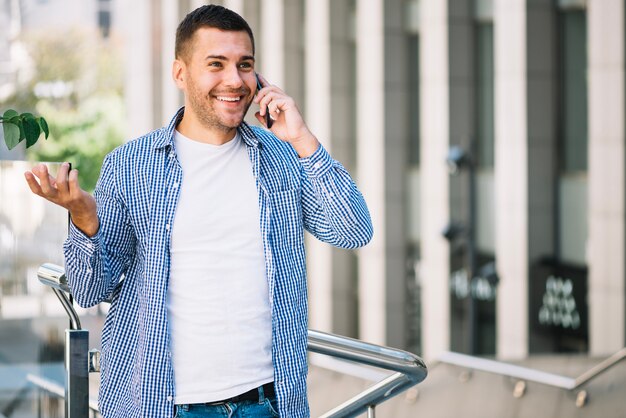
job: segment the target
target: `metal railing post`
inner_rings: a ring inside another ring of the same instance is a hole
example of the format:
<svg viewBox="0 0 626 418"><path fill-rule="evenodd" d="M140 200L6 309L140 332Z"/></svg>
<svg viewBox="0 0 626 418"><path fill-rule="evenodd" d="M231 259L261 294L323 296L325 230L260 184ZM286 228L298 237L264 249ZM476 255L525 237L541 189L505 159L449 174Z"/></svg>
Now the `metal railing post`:
<svg viewBox="0 0 626 418"><path fill-rule="evenodd" d="M65 377L65 418L83 418L89 415L89 331L81 329L80 320L68 296L70 290L62 267L51 264L43 264L38 271L38 278L42 283L51 287L64 308L70 320L70 329L65 330L65 350L64 355Z"/></svg>
<svg viewBox="0 0 626 418"><path fill-rule="evenodd" d="M373 405L369 405L367 411L367 418L375 418L375 406Z"/></svg>
<svg viewBox="0 0 626 418"><path fill-rule="evenodd" d="M83 418L88 416L89 412L89 395L88 354L89 332L86 330L77 330L67 329L65 335L65 396L66 418Z"/></svg>

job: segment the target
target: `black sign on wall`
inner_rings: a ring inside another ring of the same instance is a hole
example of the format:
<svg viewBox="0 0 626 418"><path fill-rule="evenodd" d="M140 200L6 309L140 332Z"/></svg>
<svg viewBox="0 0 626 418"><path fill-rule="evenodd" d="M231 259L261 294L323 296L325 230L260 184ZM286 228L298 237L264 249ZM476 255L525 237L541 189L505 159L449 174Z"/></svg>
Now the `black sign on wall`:
<svg viewBox="0 0 626 418"><path fill-rule="evenodd" d="M559 263L551 260L544 260L531 268L529 288L529 349L531 353L550 352L587 352L589 343L588 332L587 278L588 274L586 268Z"/></svg>

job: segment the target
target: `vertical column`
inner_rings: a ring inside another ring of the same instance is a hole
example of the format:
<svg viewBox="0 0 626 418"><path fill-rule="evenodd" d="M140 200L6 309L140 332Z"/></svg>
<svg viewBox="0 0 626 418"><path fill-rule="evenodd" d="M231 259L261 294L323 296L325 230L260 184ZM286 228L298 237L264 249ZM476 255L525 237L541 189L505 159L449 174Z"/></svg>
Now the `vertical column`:
<svg viewBox="0 0 626 418"><path fill-rule="evenodd" d="M200 7L209 3L217 4L221 4L222 2L218 0L216 1L211 1L209 2L205 0L189 0L189 11L195 10L195 9Z"/></svg>
<svg viewBox="0 0 626 418"><path fill-rule="evenodd" d="M355 169L356 151L355 143L356 139L356 65L355 28L355 5L349 0L329 1L330 45L330 63L332 70L330 85L330 110L332 145L332 155L354 175L358 174ZM332 248L332 290L333 302L332 306L333 328L334 333L358 338L358 302L357 251L348 251Z"/></svg>
<svg viewBox="0 0 626 418"><path fill-rule="evenodd" d="M625 154L624 135L625 95L624 72L625 61L624 28L624 3L620 0L588 0L588 44L589 70L588 74L589 100L588 112L589 120L589 230L588 256L589 260L589 289L590 355L604 355L619 349L625 345L625 207Z"/></svg>
<svg viewBox="0 0 626 418"><path fill-rule="evenodd" d="M262 54L262 72L269 82L282 88L285 84L284 67L285 56L284 39L284 0L264 0L260 7L261 19L261 39L259 40L260 54Z"/></svg>
<svg viewBox="0 0 626 418"><path fill-rule="evenodd" d="M495 203L496 257L500 279L497 302L497 356L504 358L521 358L526 356L528 344L528 214L528 184L526 68L526 0L495 0L494 8L495 102Z"/></svg>
<svg viewBox="0 0 626 418"><path fill-rule="evenodd" d="M330 82L330 25L329 0L307 0L305 7L305 67L311 70L306 72L305 89L307 93L305 105L307 124L329 152L332 148L330 122L331 95ZM307 234L308 270L310 311L310 328L329 332L333 331L332 314L333 289L332 264L332 248Z"/></svg>
<svg viewBox="0 0 626 418"><path fill-rule="evenodd" d="M448 121L448 136L447 146L459 146L476 159L474 142L475 131L474 122L476 118L474 89L475 83L474 58L476 50L474 39L474 18L471 0L448 1L447 18L447 41L448 73L447 94L449 98ZM449 222L460 222L474 229L464 236L456 239L455 245L463 245L463 260L456 261L454 257L449 256L449 278L459 271L467 272L467 282L470 286L476 274L476 204L478 200L476 195L475 176L468 167L462 167L457 175L449 177L448 188ZM449 328L450 332L450 348L476 354L479 345L477 340L480 334L480 328L477 319L478 303L471 293L461 299L448 292L448 299L458 307L464 306L463 316L451 316ZM445 157L432 162L446 167ZM444 225L438 225L440 234ZM453 313L454 307L449 308Z"/></svg>
<svg viewBox="0 0 626 418"><path fill-rule="evenodd" d="M179 9L177 0L161 0L161 47L159 52L161 56L162 69L161 73L162 89L161 117L160 124L167 124L176 111L182 104L182 95L172 79L172 74L171 70L174 59L176 29L179 22Z"/></svg>
<svg viewBox="0 0 626 418"><path fill-rule="evenodd" d="M292 0L284 2L283 15L284 26L283 31L284 36L283 41L284 54L283 59L284 66L283 73L284 77L282 86L295 101L305 115L307 111L307 105L305 99L305 68L306 50L309 48L305 46L305 19L306 17L304 0ZM328 63L316 62L310 67L313 71L323 70L321 67L331 65ZM324 27L319 27L318 42L323 44L328 35L323 33ZM319 138L323 140L326 138Z"/></svg>
<svg viewBox="0 0 626 418"><path fill-rule="evenodd" d="M539 279L536 273L537 266L553 255L559 257L563 254L556 254L556 235L558 218L563 217L554 210L560 205L557 200L558 192L557 184L562 183L563 175L556 170L557 159L555 154L559 149L557 142L559 135L564 138L563 134L558 133L558 114L557 110L560 105L556 95L560 88L557 73L557 62L554 58L559 56L559 47L556 36L556 6L551 2L533 2L527 1L525 23L526 32L524 36L526 53L525 72L526 85L525 89L526 127L526 169L527 185L526 200L519 209L527 212L526 240L527 252L525 263L527 267L526 285L523 293L520 285L514 301L512 292L508 294L500 301L499 308L509 310L508 317L527 318L526 324L519 323L519 329L513 334L503 334L512 331L505 318L497 318L498 334L502 334L502 350L497 352L503 356L513 358L526 356L531 349L535 349L542 338L536 331L530 336L531 326L539 312L529 311L530 283ZM498 245L505 245L506 228L504 224L499 224L499 239ZM504 176L509 171L506 165L511 162L505 162L497 174ZM501 118L507 117L508 113L505 106L499 106ZM509 133L500 132L500 144L506 141ZM504 277L500 283L504 283L508 279Z"/></svg>
<svg viewBox="0 0 626 418"><path fill-rule="evenodd" d="M385 329L386 344L405 349L407 342L407 279L406 256L407 247L406 228L406 205L405 192L406 172L408 164L407 151L409 116L406 110L409 101L407 87L408 83L407 70L407 37L405 31L406 2L402 0L385 0L384 11L381 20L383 25L384 77L384 112L381 116L384 120L384 151L381 156L384 169L385 241L385 304L386 308Z"/></svg>
<svg viewBox="0 0 626 418"><path fill-rule="evenodd" d="M126 101L128 138L133 138L145 134L156 127L153 117L152 52L151 44L146 44L146 39L151 39L152 28L151 15L152 2L146 0L138 0L123 6L118 2L115 16L121 21L119 26L125 40L125 95Z"/></svg>
<svg viewBox="0 0 626 418"><path fill-rule="evenodd" d="M385 188L385 147L384 116L385 112L384 75L384 0L357 0L356 21L357 75L357 161L359 185L367 201L373 222L374 236L370 244L359 251L358 267L359 271L359 337L366 341L382 344L386 343L386 261Z"/></svg>
<svg viewBox="0 0 626 418"><path fill-rule="evenodd" d="M449 245L440 232L449 220L449 176L445 163L449 143L450 105L449 101L448 2L439 0L422 0L420 6L420 90L421 94L420 101L425 106L420 106L421 136L420 152L421 172L421 224L422 255L420 273L422 285L422 337L424 358L433 359L441 352L450 349L450 339L449 254Z"/></svg>
<svg viewBox="0 0 626 418"><path fill-rule="evenodd" d="M243 16L244 10L244 0L224 0L223 6Z"/></svg>

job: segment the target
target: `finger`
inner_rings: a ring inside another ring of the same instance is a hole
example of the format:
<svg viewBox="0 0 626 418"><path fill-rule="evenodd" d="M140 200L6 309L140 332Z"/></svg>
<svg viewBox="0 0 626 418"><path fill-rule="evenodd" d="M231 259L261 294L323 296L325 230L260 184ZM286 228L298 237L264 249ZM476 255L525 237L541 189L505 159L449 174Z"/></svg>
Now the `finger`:
<svg viewBox="0 0 626 418"><path fill-rule="evenodd" d="M269 91L264 95L259 103L260 111L262 116L264 116L268 108L272 102L273 101L277 99L278 97L277 93L272 91Z"/></svg>
<svg viewBox="0 0 626 418"><path fill-rule="evenodd" d="M68 181L69 191L70 197L75 198L79 197L82 191L80 188L78 178L78 170L76 169L72 169L69 173Z"/></svg>
<svg viewBox="0 0 626 418"><path fill-rule="evenodd" d="M47 166L43 164L40 164L33 169L33 173L39 178L40 185L43 193L48 197L52 197L56 194L56 190L52 182L56 182L50 175L48 172Z"/></svg>
<svg viewBox="0 0 626 418"><path fill-rule="evenodd" d="M281 111L281 105L283 104L281 101L277 100L273 100L268 106L268 110L272 119L273 120L277 120Z"/></svg>
<svg viewBox="0 0 626 418"><path fill-rule="evenodd" d="M278 86L270 85L269 84L262 88L264 89L258 91L256 96L255 96L254 100L256 103L260 103L263 99L269 95L275 94L280 95L285 95L284 91L277 87Z"/></svg>
<svg viewBox="0 0 626 418"><path fill-rule="evenodd" d="M24 174L26 181L31 191L35 194L41 196L43 195L43 193L40 186L35 177L30 171L28 171L24 173Z"/></svg>
<svg viewBox="0 0 626 418"><path fill-rule="evenodd" d="M261 124L263 126L267 128L267 127L265 123L265 118L259 114L261 113L257 111L254 115L256 118Z"/></svg>
<svg viewBox="0 0 626 418"><path fill-rule="evenodd" d="M261 83L262 87L268 87L272 85L261 75L262 74L257 73L258 76Z"/></svg>
<svg viewBox="0 0 626 418"><path fill-rule="evenodd" d="M42 178L47 176L49 184L53 186L56 186L56 179L49 173L48 168L45 164L41 163L36 166L32 169L32 173L34 173L40 180L40 182Z"/></svg>
<svg viewBox="0 0 626 418"><path fill-rule="evenodd" d="M59 193L64 194L69 194L68 178L69 164L70 163L64 162L59 169L56 180L56 186Z"/></svg>

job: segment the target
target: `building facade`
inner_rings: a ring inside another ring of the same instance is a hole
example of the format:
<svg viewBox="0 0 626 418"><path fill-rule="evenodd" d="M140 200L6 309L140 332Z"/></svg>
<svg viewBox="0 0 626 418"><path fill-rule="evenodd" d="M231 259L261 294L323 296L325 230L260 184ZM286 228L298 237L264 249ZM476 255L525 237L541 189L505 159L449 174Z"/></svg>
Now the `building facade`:
<svg viewBox="0 0 626 418"><path fill-rule="evenodd" d="M354 175L369 204L376 234L371 244L356 251L340 251L308 239L310 327L415 351L432 360L445 349L515 359L541 352L580 352L603 356L624 346L626 331L624 101L625 9L622 0L225 0L220 3L241 13L250 23L256 38L258 71L295 98L313 131L332 153ZM114 2L115 29L126 39L126 93L131 138L166 123L183 101L170 76L176 26L186 13L205 2L190 0L140 0L130 3Z"/></svg>

